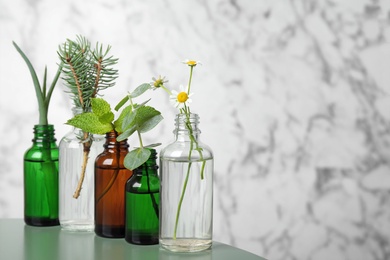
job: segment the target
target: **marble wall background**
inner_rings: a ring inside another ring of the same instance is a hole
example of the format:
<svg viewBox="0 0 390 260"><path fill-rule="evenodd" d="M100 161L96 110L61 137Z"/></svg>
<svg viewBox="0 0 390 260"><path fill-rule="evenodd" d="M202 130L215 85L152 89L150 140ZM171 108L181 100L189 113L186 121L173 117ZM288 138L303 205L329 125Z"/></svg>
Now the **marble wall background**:
<svg viewBox="0 0 390 260"><path fill-rule="evenodd" d="M274 260L387 260L390 256L390 2L375 0L218 0L174 1L129 0L99 1L0 0L0 130L2 134L0 146L0 218L23 218L22 158L31 141L33 126L38 120L34 91L27 68L11 43L14 39L27 54L41 76L47 63L50 79L54 74L58 60L56 52L58 44L81 33L93 42L99 41L113 46L112 53L120 59L118 66L120 77L115 88L102 93L107 100L115 104L131 88L160 74L170 79L169 86L175 88L187 82L188 70L180 61L188 58L201 60L204 65L196 67L193 85L194 95L192 109L201 116L202 140L213 148L216 161L214 239ZM70 129L63 124L71 115L71 103L61 83L54 92L49 120L56 126L58 140ZM166 144L172 139L173 121L175 109L171 107L165 94L152 92L154 103L163 112L165 119L157 131L147 136L151 142L158 140Z"/></svg>

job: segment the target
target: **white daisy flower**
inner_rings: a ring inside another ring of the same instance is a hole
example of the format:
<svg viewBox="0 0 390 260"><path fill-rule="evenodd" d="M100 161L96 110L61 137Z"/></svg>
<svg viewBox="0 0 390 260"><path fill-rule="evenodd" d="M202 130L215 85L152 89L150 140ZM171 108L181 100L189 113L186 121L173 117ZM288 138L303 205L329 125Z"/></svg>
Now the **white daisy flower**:
<svg viewBox="0 0 390 260"><path fill-rule="evenodd" d="M180 108L179 109L184 107L184 105L187 105L192 102L192 101L190 97L194 94L192 93L188 94L182 85L180 85L180 92L178 92L174 90L172 90L172 94L170 96L170 101L176 108Z"/></svg>
<svg viewBox="0 0 390 260"><path fill-rule="evenodd" d="M195 67L197 65L202 63L199 61L186 59L186 60L182 62L185 64L186 64L191 67Z"/></svg>

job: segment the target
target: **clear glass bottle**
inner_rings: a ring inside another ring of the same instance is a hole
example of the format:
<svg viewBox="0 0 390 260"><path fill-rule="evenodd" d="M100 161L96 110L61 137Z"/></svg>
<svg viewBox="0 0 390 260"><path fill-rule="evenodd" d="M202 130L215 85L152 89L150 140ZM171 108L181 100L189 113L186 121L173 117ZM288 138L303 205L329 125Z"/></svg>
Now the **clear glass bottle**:
<svg viewBox="0 0 390 260"><path fill-rule="evenodd" d="M58 214L58 159L59 155L55 137L53 125L34 125L34 137L32 147L25 152L24 157L24 220L27 225L36 226L52 226L59 225Z"/></svg>
<svg viewBox="0 0 390 260"><path fill-rule="evenodd" d="M59 188L60 194L59 219L62 229L72 231L83 231L94 232L94 160L103 150L104 136L98 135L89 135L87 143L83 140L85 139L83 131L77 128L73 128L70 132L65 135L60 142L59 147ZM84 153L87 149L88 153L86 155L88 159L85 167L84 178L78 198L73 198L81 177L84 160ZM81 108L73 108L74 116L83 112Z"/></svg>
<svg viewBox="0 0 390 260"><path fill-rule="evenodd" d="M124 158L128 152L129 145L126 140L118 142L116 140L118 133L114 131L112 131L106 134L106 141L104 145L104 151L95 159L95 234L102 237L113 238L125 238L125 184L132 174L132 172L123 166Z"/></svg>
<svg viewBox="0 0 390 260"><path fill-rule="evenodd" d="M199 119L198 114L178 114L176 118L175 141L163 149L160 153L160 194L161 198L160 211L160 225L159 240L162 247L171 251L184 252L194 252L208 249L212 244L213 214L213 155L210 148L199 140L200 131L198 127Z"/></svg>
<svg viewBox="0 0 390 260"><path fill-rule="evenodd" d="M125 238L128 243L142 245L150 245L159 243L158 232L159 234L159 205L160 199L159 192L160 184L157 172L158 168L156 164L156 149L151 149L151 154L147 162L133 170L133 174L126 184L126 195L125 201L126 205L125 209L126 213L126 229Z"/></svg>

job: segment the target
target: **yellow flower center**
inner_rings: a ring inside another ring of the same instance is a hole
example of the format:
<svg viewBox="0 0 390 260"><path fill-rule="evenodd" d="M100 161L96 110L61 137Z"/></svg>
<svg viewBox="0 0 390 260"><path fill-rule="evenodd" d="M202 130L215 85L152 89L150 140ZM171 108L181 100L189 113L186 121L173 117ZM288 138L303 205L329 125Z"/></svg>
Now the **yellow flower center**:
<svg viewBox="0 0 390 260"><path fill-rule="evenodd" d="M196 66L197 64L198 63L194 60L189 60L188 62L187 60L187 65L192 66Z"/></svg>
<svg viewBox="0 0 390 260"><path fill-rule="evenodd" d="M177 96L177 101L181 103L183 103L187 101L188 99L188 94L185 92L180 92Z"/></svg>
<svg viewBox="0 0 390 260"><path fill-rule="evenodd" d="M154 87L159 88L162 84L163 86L163 80L161 79L157 79L156 81L155 79L154 86Z"/></svg>

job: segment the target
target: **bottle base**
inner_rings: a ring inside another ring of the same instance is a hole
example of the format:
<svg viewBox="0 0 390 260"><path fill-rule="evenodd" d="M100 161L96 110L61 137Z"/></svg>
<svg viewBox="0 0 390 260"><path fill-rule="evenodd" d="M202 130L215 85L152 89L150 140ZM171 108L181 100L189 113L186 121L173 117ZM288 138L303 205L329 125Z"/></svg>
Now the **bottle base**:
<svg viewBox="0 0 390 260"><path fill-rule="evenodd" d="M101 237L108 238L124 238L125 236L125 227L123 226L119 226L101 225L95 225L95 234Z"/></svg>
<svg viewBox="0 0 390 260"><path fill-rule="evenodd" d="M42 218L36 217L29 217L25 216L24 219L26 225L33 226L43 227L46 226L56 226L60 225L59 220L57 219Z"/></svg>
<svg viewBox="0 0 390 260"><path fill-rule="evenodd" d="M83 221L75 221L69 220L71 221L60 221L61 229L66 231L77 232L93 232L95 228L94 222L88 221L87 220Z"/></svg>
<svg viewBox="0 0 390 260"><path fill-rule="evenodd" d="M154 245L159 243L158 234L158 233L153 236L154 235L147 235L143 234L140 232L136 232L131 230L127 230L126 233L125 239L128 243L138 245Z"/></svg>
<svg viewBox="0 0 390 260"><path fill-rule="evenodd" d="M160 243L162 247L170 251L175 252L196 252L203 251L209 249L212 245L212 240L206 239L196 239L188 238L186 239L178 238L176 239L160 239Z"/></svg>

